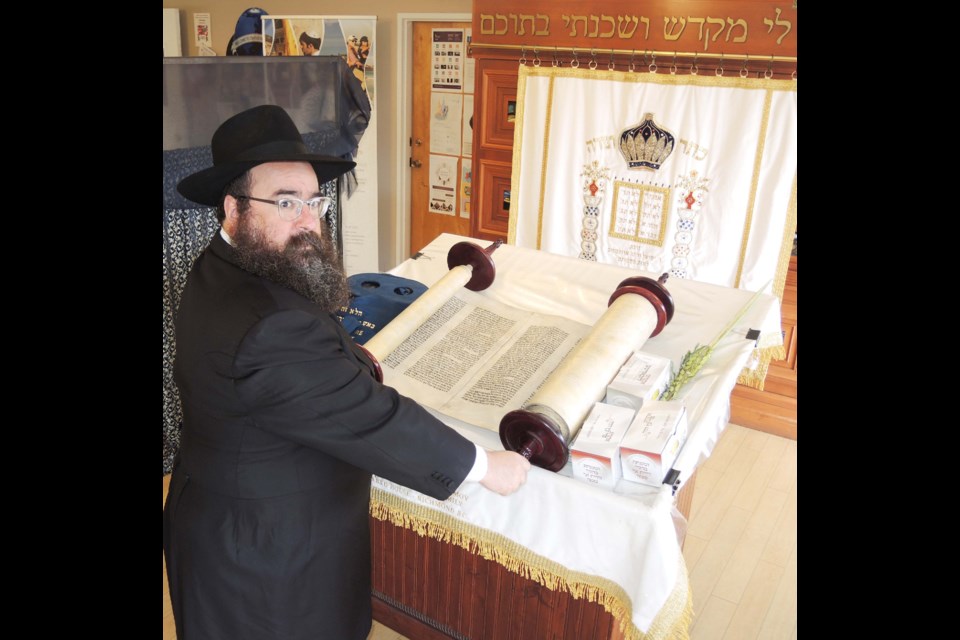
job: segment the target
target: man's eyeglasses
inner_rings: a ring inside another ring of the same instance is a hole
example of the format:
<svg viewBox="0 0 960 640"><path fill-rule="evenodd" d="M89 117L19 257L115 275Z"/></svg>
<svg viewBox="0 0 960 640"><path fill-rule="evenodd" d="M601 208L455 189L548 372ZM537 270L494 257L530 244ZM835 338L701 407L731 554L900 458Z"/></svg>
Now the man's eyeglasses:
<svg viewBox="0 0 960 640"><path fill-rule="evenodd" d="M306 201L290 196L284 196L276 200L263 199L250 196L235 196L239 199L246 199L276 205L280 218L287 221L292 221L296 219L300 216L303 206L306 205L310 212L320 220L324 217L332 203L332 199L328 197L316 197Z"/></svg>

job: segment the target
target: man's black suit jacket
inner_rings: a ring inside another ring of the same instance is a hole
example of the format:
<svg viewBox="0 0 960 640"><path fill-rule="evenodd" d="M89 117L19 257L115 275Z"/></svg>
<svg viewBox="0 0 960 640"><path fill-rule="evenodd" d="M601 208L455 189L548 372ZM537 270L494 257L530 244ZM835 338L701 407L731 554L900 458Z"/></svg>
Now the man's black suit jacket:
<svg viewBox="0 0 960 640"><path fill-rule="evenodd" d="M295 292L237 267L233 248L218 233L192 269L177 312L175 378L184 408L181 444L164 511L164 544L171 597L179 640L308 639L363 640L371 626L369 508L371 473L439 499L446 499L463 481L475 461L476 447L411 400L374 381L371 364L332 315Z"/></svg>

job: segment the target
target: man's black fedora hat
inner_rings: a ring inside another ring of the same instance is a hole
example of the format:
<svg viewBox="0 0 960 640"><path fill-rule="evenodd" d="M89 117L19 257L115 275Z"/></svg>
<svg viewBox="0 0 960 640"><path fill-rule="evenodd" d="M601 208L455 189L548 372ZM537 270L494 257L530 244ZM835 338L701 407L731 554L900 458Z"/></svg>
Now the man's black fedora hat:
<svg viewBox="0 0 960 640"><path fill-rule="evenodd" d="M200 204L215 206L220 204L224 188L233 180L253 167L266 162L291 162L302 161L312 163L320 185L340 176L355 167L356 163L331 156L310 153L292 119L281 107L274 105L261 105L236 114L220 125L212 137L211 148L213 160L213 167L195 173L178 182L177 189L185 197Z"/></svg>

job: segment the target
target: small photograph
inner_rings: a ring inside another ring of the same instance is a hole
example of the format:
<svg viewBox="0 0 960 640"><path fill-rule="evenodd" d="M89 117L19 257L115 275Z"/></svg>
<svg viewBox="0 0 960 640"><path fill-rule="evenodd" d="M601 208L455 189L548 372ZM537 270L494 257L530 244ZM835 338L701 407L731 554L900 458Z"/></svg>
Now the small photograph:
<svg viewBox="0 0 960 640"><path fill-rule="evenodd" d="M370 81L373 75L374 59L372 47L372 39L375 33L375 26L370 20L345 18L337 20L344 46L339 55L345 55L346 62L357 78L372 97L372 89Z"/></svg>
<svg viewBox="0 0 960 640"><path fill-rule="evenodd" d="M264 56L319 56L329 53L322 51L325 35L325 21L323 17L317 16L276 16L264 15L262 19L265 25L265 32L267 23L272 23L273 38L271 43L265 38L263 44Z"/></svg>
<svg viewBox="0 0 960 640"><path fill-rule="evenodd" d="M372 41L376 25L375 20L367 18L339 18L335 16L300 15L263 15L263 56L338 56L344 60L369 97L373 106L374 100L373 72L374 63Z"/></svg>

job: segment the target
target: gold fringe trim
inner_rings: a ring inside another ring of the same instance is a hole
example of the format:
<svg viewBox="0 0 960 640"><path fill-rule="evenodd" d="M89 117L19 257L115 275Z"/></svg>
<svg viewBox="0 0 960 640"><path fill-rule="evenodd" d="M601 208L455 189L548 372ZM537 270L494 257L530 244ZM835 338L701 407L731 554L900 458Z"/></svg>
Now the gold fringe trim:
<svg viewBox="0 0 960 640"><path fill-rule="evenodd" d="M785 349L782 343L783 338L777 332L770 332L759 337L757 344L760 358L768 362L771 360L782 359L786 357Z"/></svg>
<svg viewBox="0 0 960 640"><path fill-rule="evenodd" d="M790 200L789 201L780 254L775 276L774 294L782 301L783 293L792 250L792 240L797 227L797 173L795 172L792 184Z"/></svg>
<svg viewBox="0 0 960 640"><path fill-rule="evenodd" d="M756 195L759 183L759 178L769 123L771 105L774 91L767 90L765 94L761 120L756 149L747 210L745 217L739 260L734 287L739 289L740 285L749 240L756 201Z"/></svg>
<svg viewBox="0 0 960 640"><path fill-rule="evenodd" d="M759 360L759 364L753 369L744 367L738 377L737 383L762 391L764 387L765 378L768 372L770 362L773 360L781 360L786 358L786 351L783 344L771 346L761 346L754 350L751 358ZM766 338L762 335L758 342L762 345L765 342L770 342L771 338L776 339L776 334L769 334Z"/></svg>
<svg viewBox="0 0 960 640"><path fill-rule="evenodd" d="M689 630L693 622L694 611L692 590L689 584L688 575L682 553L678 554L681 569L678 573L678 579L671 594L653 621L646 637L651 638L664 638L670 640L689 640Z"/></svg>
<svg viewBox="0 0 960 640"><path fill-rule="evenodd" d="M646 634L640 631L632 621L632 606L630 598L619 584L602 577L571 570L514 542L506 537L459 520L447 514L404 499L375 487L371 487L370 513L372 517L413 531L422 536L458 546L487 560L495 562L512 572L533 581L553 591L567 591L575 598L600 604L617 622L626 640L688 640L692 614L692 600L685 565L681 554L677 583Z"/></svg>
<svg viewBox="0 0 960 640"><path fill-rule="evenodd" d="M518 219L516 213L520 192L519 175L525 106L526 80L528 74L524 72L527 67L523 66L519 69L516 99L516 109L512 157L511 186L511 206L508 218L508 231L507 244L516 245L517 225Z"/></svg>
<svg viewBox="0 0 960 640"><path fill-rule="evenodd" d="M763 391L765 378L769 368L769 364L765 364L761 362L756 368L751 370L746 368L742 369L740 375L738 376L737 383Z"/></svg>
<svg viewBox="0 0 960 640"><path fill-rule="evenodd" d="M538 209L538 218L536 238L537 238L536 249L540 251L542 243L543 215L543 204L545 196L545 188L548 158L549 156L549 146L551 129L552 109L554 94L554 78L552 75L549 80L544 131L544 146L541 163L541 176ZM513 197L511 192L511 204L513 201Z"/></svg>

